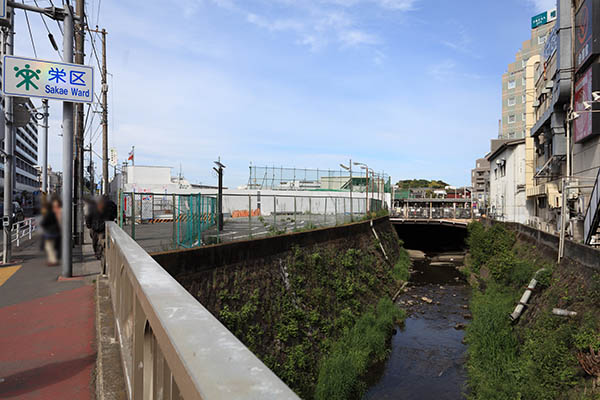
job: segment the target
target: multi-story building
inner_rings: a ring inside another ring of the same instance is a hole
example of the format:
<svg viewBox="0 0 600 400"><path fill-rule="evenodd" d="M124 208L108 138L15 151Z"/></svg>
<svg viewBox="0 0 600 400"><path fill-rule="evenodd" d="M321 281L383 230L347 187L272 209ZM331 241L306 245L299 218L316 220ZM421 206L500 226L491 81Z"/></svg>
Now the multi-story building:
<svg viewBox="0 0 600 400"><path fill-rule="evenodd" d="M526 223L530 215L530 210L527 206L525 188L526 184L525 139L517 139L502 143L497 149L492 151L486 158L490 164L490 203L489 212L492 217L499 220L510 222Z"/></svg>
<svg viewBox="0 0 600 400"><path fill-rule="evenodd" d="M525 69L530 58L541 54L548 39L549 32L553 29L557 11L552 9L546 13L545 19L540 19L538 15L532 19L532 23L531 38L523 42L521 48L517 53L514 62L508 65L507 71L502 75L502 112L501 129L499 139L510 139L523 138L527 136L526 117L526 107L527 99Z"/></svg>
<svg viewBox="0 0 600 400"><path fill-rule="evenodd" d="M490 183L490 162L485 158L476 159L476 167L471 171L471 175L472 197L476 203L477 208L480 210L486 210L489 203Z"/></svg>
<svg viewBox="0 0 600 400"><path fill-rule="evenodd" d="M38 164L38 127L35 119L31 118L26 126L21 128L17 128L15 132L15 145L14 149L15 159L14 189L15 193L27 192L32 193L40 190L40 184L38 171L35 166ZM3 170L4 166L4 160L0 157L0 187L4 186ZM35 107L29 99L26 105L31 114L35 113ZM4 140L1 140L0 145L4 149Z"/></svg>

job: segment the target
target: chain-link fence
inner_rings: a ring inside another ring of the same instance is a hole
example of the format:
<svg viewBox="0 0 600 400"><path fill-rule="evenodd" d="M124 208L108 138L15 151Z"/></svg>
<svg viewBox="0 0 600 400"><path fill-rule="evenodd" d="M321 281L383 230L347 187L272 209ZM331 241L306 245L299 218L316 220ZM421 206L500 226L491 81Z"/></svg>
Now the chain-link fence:
<svg viewBox="0 0 600 400"><path fill-rule="evenodd" d="M191 247L196 246L202 243L202 233L216 223L216 197L198 194L173 194L139 193L122 192L119 196L119 225L133 238L148 251L157 251Z"/></svg>
<svg viewBox="0 0 600 400"><path fill-rule="evenodd" d="M250 190L247 194L224 194L222 198L222 224L218 218L218 197L215 193L207 194L165 194L124 192L119 195L119 222L121 227L144 248L148 251L162 251L180 248L189 248L209 244L249 239L348 223L362 219L368 214L377 213L386 208L386 202L372 194L367 200L366 193L342 193L333 196L315 192L302 196L283 192L266 194Z"/></svg>
<svg viewBox="0 0 600 400"><path fill-rule="evenodd" d="M355 166L351 175L348 170L316 169L308 169L260 166L250 166L250 173L247 188L259 190L313 190L336 191L351 191L351 187L354 192L391 192L391 178L386 173L369 170L368 177L364 169Z"/></svg>
<svg viewBox="0 0 600 400"><path fill-rule="evenodd" d="M343 224L362 219L369 213L377 213L384 209L386 203L380 199L369 197L368 201L364 194L355 194L352 198L348 192L338 195L327 195L316 192L305 195L279 193L275 194L271 193L267 194L254 192L246 194L223 194L223 227L215 226L207 230L204 237L205 243L213 243L258 238L262 237Z"/></svg>

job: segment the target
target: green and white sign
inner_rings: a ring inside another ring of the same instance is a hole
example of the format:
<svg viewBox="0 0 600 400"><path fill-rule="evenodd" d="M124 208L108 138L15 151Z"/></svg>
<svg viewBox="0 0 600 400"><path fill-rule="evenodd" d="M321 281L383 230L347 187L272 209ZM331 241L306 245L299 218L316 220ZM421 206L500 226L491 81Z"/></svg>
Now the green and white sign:
<svg viewBox="0 0 600 400"><path fill-rule="evenodd" d="M556 20L557 16L557 10L555 9L551 9L553 10L546 11L539 14L531 18L531 28L534 29L540 26Z"/></svg>
<svg viewBox="0 0 600 400"><path fill-rule="evenodd" d="M2 78L2 88L4 94L10 96L33 97L52 99L75 102L93 102L93 67L82 65L47 61L13 56L5 56L3 65Z"/></svg>

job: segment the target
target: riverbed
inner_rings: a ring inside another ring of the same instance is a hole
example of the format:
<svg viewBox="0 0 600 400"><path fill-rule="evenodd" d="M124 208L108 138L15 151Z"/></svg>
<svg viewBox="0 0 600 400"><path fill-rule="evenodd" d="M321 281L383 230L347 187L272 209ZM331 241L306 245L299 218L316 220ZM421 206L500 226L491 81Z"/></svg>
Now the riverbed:
<svg viewBox="0 0 600 400"><path fill-rule="evenodd" d="M430 253L413 261L413 270L407 291L399 296L396 303L407 312L408 316L403 326L397 328L397 333L391 338L391 352L389 358L371 371L372 384L363 399L379 399L452 400L464 398L466 377L464 366L466 358L466 346L463 342L465 328L471 317L468 307L470 289L456 268L462 264L463 255L454 253Z"/></svg>

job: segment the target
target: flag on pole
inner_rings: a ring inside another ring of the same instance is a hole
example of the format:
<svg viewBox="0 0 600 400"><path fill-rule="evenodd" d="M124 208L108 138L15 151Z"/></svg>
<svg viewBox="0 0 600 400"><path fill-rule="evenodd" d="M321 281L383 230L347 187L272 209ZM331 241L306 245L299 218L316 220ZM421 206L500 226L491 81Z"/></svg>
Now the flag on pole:
<svg viewBox="0 0 600 400"><path fill-rule="evenodd" d="M130 152L129 151L128 161L131 160L133 165L134 161L134 146L132 146L132 148Z"/></svg>

